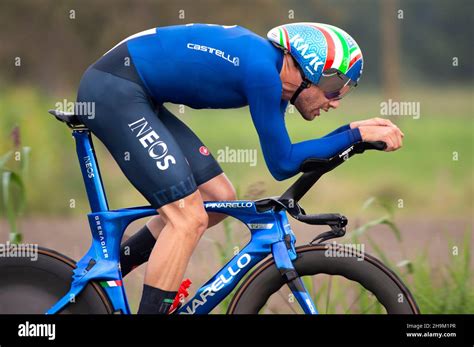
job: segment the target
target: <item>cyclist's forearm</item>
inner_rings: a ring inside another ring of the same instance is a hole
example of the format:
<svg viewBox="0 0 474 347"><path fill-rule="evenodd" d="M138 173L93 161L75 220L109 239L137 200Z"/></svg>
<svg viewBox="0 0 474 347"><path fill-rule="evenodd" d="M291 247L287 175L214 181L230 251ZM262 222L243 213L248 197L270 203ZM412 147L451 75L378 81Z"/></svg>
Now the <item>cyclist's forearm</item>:
<svg viewBox="0 0 474 347"><path fill-rule="evenodd" d="M280 181L291 177L298 173L301 165L303 161L309 158L314 158L327 159L335 155L355 143L361 141L360 130L357 128L347 130L333 135L292 144L288 137L277 137L270 134L267 137L261 144L265 160L272 175L275 179Z"/></svg>
<svg viewBox="0 0 474 347"><path fill-rule="evenodd" d="M353 144L362 140L359 129L350 129L330 136L326 136L322 138L314 139L292 144L291 160L300 163L306 159L311 158L316 158L327 159L335 155Z"/></svg>
<svg viewBox="0 0 474 347"><path fill-rule="evenodd" d="M350 124L346 124L342 126L325 135L322 138L328 137L334 135L351 129Z"/></svg>
<svg viewBox="0 0 474 347"><path fill-rule="evenodd" d="M296 143L291 145L291 150L287 152L288 154L286 158L266 158L273 176L278 180L288 179L298 173L301 165L303 161L309 158L314 158L327 159L335 155L355 143L361 141L361 138L359 129L350 129L331 136Z"/></svg>

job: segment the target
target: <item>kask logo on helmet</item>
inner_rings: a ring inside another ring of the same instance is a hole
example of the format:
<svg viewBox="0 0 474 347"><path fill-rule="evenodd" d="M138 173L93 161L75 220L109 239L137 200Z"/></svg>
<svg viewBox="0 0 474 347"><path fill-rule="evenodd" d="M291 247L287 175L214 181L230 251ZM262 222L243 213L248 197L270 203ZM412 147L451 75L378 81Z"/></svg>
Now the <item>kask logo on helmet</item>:
<svg viewBox="0 0 474 347"><path fill-rule="evenodd" d="M309 46L298 33L291 38L290 42L297 51L299 51L303 58L309 60L308 64L304 67L311 75L315 75L314 74L313 70L317 72L319 67L324 64L320 59L320 58L315 52L307 53Z"/></svg>

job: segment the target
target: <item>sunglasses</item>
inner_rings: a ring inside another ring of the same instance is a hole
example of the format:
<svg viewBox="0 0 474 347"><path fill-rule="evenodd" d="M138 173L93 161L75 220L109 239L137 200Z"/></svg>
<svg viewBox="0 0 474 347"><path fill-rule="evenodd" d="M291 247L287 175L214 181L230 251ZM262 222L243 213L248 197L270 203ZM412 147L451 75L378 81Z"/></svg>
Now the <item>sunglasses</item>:
<svg viewBox="0 0 474 347"><path fill-rule="evenodd" d="M352 80L345 75L337 69L332 68L323 72L321 77L317 86L323 91L326 98L330 100L339 100L350 92L353 88L357 86L357 83Z"/></svg>
<svg viewBox="0 0 474 347"><path fill-rule="evenodd" d="M331 101L339 100L348 94L353 88L357 86L357 83L353 81L348 77L337 69L332 68L324 71L317 85L323 92L326 98ZM294 103L301 92L305 89L311 87L312 83L305 77L303 72L297 63L296 65L299 70L302 77L302 82L292 97L290 101L291 104L295 104Z"/></svg>

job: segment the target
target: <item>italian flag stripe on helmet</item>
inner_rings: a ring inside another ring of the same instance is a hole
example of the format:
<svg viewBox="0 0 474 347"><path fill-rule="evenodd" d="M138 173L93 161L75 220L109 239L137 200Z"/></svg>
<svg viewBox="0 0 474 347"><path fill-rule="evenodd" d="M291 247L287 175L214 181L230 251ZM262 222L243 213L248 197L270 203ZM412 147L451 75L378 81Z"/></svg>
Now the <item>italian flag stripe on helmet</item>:
<svg viewBox="0 0 474 347"><path fill-rule="evenodd" d="M289 37L288 33L284 27L280 27L282 28L279 28L280 38L280 45L284 47L289 51L291 51L291 47L289 43Z"/></svg>
<svg viewBox="0 0 474 347"><path fill-rule="evenodd" d="M336 50L336 52L339 52L337 59L333 64L332 68L336 68L343 73L347 72L350 60L349 57L349 49L346 41L344 37L342 32L337 28L329 25L324 25L333 35L334 40L339 49Z"/></svg>
<svg viewBox="0 0 474 347"><path fill-rule="evenodd" d="M326 39L327 45L327 56L323 71L331 68L335 68L342 72L342 73L346 73L351 65L350 62L353 61L349 59L349 49L347 43L339 29L329 25L323 24L316 25L312 25L322 32Z"/></svg>
<svg viewBox="0 0 474 347"><path fill-rule="evenodd" d="M353 64L359 60L362 56L360 48L357 45L350 50L350 58L349 69L351 68Z"/></svg>
<svg viewBox="0 0 474 347"><path fill-rule="evenodd" d="M323 72L324 71L332 66L334 61L335 55L335 47L333 39L329 33L326 29L316 25L312 26L318 29L318 30L322 32L326 40L327 44L327 54L325 64L323 68Z"/></svg>
<svg viewBox="0 0 474 347"><path fill-rule="evenodd" d="M280 45L286 48L283 37L283 29L281 28L280 27L279 32Z"/></svg>
<svg viewBox="0 0 474 347"><path fill-rule="evenodd" d="M289 37L289 35L286 29L287 28L283 28L286 40L286 41L288 47L288 51L291 52L291 47Z"/></svg>
<svg viewBox="0 0 474 347"><path fill-rule="evenodd" d="M360 52L359 51L358 55L354 56L351 60L349 66L350 69L354 63L358 61L362 56Z"/></svg>

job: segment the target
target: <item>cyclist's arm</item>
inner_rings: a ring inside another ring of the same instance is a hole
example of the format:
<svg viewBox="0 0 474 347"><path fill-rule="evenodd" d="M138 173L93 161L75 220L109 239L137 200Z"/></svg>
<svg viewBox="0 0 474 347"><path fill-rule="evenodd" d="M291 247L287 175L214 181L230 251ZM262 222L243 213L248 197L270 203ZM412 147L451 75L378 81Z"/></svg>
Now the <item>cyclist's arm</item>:
<svg viewBox="0 0 474 347"><path fill-rule="evenodd" d="M302 162L306 159L311 157L316 158L329 158L334 155L353 144L361 140L359 129L354 129L344 130L335 134L329 134L325 137L292 144L284 122L284 115L281 109L281 83L273 83L273 85L265 87L251 88L247 89L247 95L252 119L258 134L262 150L267 166L273 177L277 180L283 180L292 177L297 173Z"/></svg>
<svg viewBox="0 0 474 347"><path fill-rule="evenodd" d="M348 130L351 130L350 125L351 124L348 124L344 125L323 136L323 138L326 137L334 135Z"/></svg>

